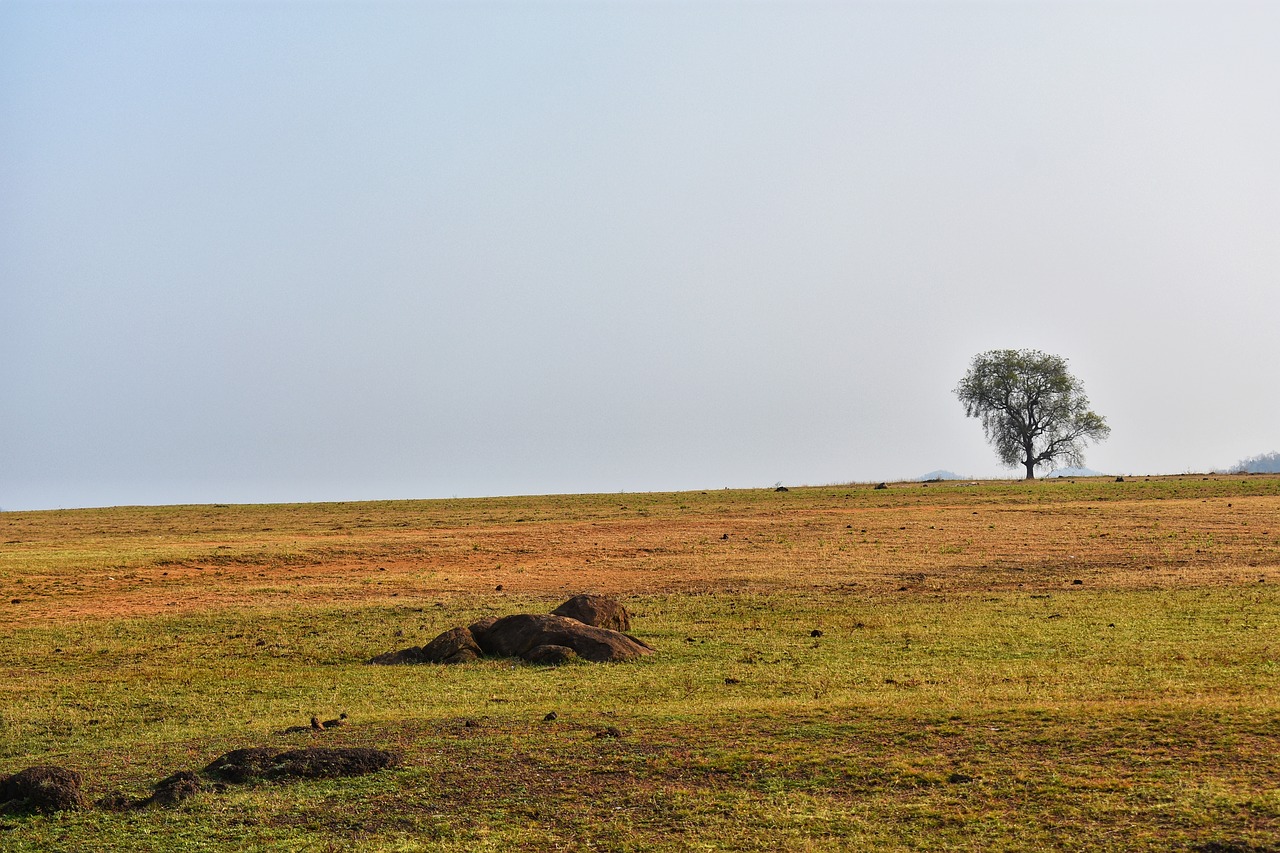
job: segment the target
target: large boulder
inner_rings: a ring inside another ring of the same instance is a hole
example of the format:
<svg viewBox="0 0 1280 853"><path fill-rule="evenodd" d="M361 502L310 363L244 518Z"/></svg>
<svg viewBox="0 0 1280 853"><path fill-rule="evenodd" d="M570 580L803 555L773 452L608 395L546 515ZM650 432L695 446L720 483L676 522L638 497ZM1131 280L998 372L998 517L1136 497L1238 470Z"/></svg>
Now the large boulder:
<svg viewBox="0 0 1280 853"><path fill-rule="evenodd" d="M651 654L653 649L641 641L620 632L588 625L578 620L552 614L516 614L499 619L477 639L484 652L489 655L526 658L531 651L540 646L562 646L572 650L580 657L591 662L611 662L631 660Z"/></svg>
<svg viewBox="0 0 1280 853"><path fill-rule="evenodd" d="M81 792L81 775L75 771L57 766L32 766L0 780L0 813L47 813L84 808L87 804Z"/></svg>
<svg viewBox="0 0 1280 853"><path fill-rule="evenodd" d="M591 594L581 594L573 597L553 610L552 614L577 620L591 626L622 632L631 630L629 613L621 603L606 596Z"/></svg>

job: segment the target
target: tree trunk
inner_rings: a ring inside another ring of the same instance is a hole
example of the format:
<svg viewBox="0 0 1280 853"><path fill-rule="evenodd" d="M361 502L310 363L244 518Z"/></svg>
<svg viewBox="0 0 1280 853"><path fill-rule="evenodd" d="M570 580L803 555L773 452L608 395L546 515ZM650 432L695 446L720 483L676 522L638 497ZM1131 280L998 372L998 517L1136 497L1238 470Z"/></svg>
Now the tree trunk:
<svg viewBox="0 0 1280 853"><path fill-rule="evenodd" d="M1025 461L1024 463L1026 467L1026 480L1035 480L1034 471L1035 463L1031 461Z"/></svg>

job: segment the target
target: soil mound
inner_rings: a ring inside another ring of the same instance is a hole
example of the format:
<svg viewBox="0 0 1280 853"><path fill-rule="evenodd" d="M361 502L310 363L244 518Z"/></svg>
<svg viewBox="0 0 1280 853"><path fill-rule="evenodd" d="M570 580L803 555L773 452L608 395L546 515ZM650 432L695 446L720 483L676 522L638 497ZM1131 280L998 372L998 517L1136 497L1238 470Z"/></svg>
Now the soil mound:
<svg viewBox="0 0 1280 853"><path fill-rule="evenodd" d="M82 781L80 774L73 770L56 766L32 766L0 780L0 813L47 813L84 808L87 804L80 790Z"/></svg>
<svg viewBox="0 0 1280 853"><path fill-rule="evenodd" d="M286 778L331 778L362 775L395 766L396 757L393 753L372 748L354 747L350 748L306 748L279 752L266 748L251 748L232 751L216 759L205 769L206 773L230 782L241 783L259 779L276 780Z"/></svg>
<svg viewBox="0 0 1280 853"><path fill-rule="evenodd" d="M553 610L552 614L577 620L591 626L622 632L631 630L629 613L621 603L609 597L591 594L582 594L573 597Z"/></svg>
<svg viewBox="0 0 1280 853"><path fill-rule="evenodd" d="M183 770L176 772L153 786L153 793L148 803L164 806L173 806L202 792L204 788L198 776L192 771Z"/></svg>
<svg viewBox="0 0 1280 853"><path fill-rule="evenodd" d="M392 766L396 763L396 758L392 753L374 748L354 747L350 748L310 748L287 751L274 757L271 778L293 777L298 778L329 778L355 776L376 772Z"/></svg>
<svg viewBox="0 0 1280 853"><path fill-rule="evenodd" d="M272 760L277 753L273 749L262 747L255 747L230 751L217 758L204 769L205 773L228 782L239 784L266 777L272 765Z"/></svg>

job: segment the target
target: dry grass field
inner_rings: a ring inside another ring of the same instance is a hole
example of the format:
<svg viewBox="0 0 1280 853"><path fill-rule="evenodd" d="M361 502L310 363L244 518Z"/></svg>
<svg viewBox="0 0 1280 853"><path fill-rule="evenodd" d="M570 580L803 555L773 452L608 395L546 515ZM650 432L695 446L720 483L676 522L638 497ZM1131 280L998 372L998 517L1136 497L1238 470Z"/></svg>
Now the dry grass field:
<svg viewBox="0 0 1280 853"><path fill-rule="evenodd" d="M388 747L402 757L396 769L350 779L252 785L203 794L170 808L0 816L0 849L575 850L1170 850L1255 852L1280 849L1280 477L1187 475L1161 478L830 486L798 489L264 506L145 507L0 514L0 777L36 763L79 770L89 798L145 794L154 782L238 747L317 744ZM368 667L364 661L483 615L547 611L575 592L613 594L633 611L633 631L659 653L635 664L542 667L492 660L458 666ZM282 734L284 728L343 710L351 724L333 732ZM595 737L612 725L623 737Z"/></svg>

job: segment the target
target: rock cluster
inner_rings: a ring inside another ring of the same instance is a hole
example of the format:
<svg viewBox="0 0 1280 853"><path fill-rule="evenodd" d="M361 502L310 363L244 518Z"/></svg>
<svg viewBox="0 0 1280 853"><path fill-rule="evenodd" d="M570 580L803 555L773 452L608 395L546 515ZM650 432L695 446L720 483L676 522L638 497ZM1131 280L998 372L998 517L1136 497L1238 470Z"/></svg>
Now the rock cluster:
<svg viewBox="0 0 1280 853"><path fill-rule="evenodd" d="M370 664L464 663L484 656L517 657L532 663L555 665L580 659L593 662L616 662L633 660L653 653L652 646L624 632L630 630L630 617L625 608L615 600L600 595L578 595L563 603L550 614L518 614L501 617L487 617L468 626L450 628L422 647L412 647L380 655L370 660Z"/></svg>

